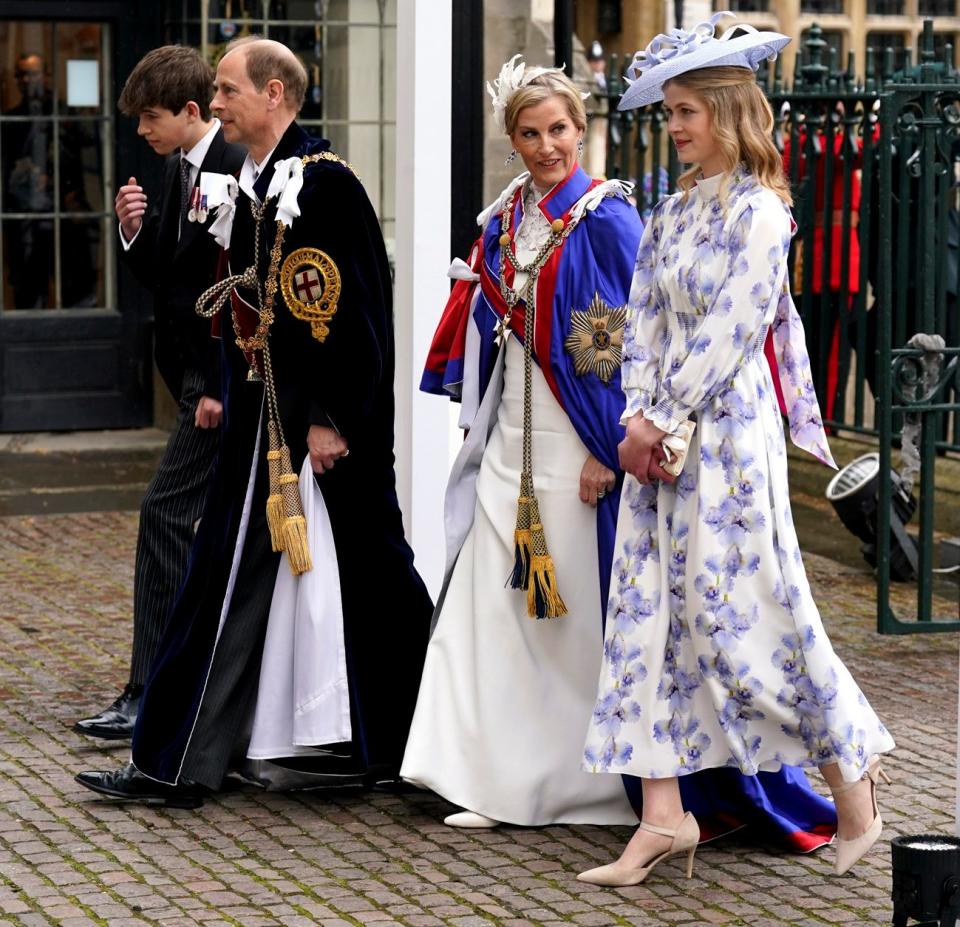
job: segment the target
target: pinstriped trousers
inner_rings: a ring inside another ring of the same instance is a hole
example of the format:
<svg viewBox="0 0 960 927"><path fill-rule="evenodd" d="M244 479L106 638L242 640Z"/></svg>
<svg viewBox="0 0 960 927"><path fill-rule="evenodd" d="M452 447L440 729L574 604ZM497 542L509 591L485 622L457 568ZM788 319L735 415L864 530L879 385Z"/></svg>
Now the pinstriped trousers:
<svg viewBox="0 0 960 927"><path fill-rule="evenodd" d="M196 407L203 394L203 380L196 371L185 372L176 422L158 467L147 489L141 505L134 578L134 629L130 676L130 685L143 685L155 656L171 610L185 574L194 534L194 525L203 512L209 480L219 444L221 428L201 429L194 425Z"/></svg>

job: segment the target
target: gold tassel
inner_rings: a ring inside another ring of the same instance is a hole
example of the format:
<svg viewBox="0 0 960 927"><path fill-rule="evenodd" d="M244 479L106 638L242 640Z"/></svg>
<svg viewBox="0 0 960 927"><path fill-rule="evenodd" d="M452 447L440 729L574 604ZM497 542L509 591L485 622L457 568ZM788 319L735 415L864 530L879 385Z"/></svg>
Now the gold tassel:
<svg viewBox="0 0 960 927"><path fill-rule="evenodd" d="M527 600L528 616L540 619L561 617L567 613L567 608L558 591L554 564L547 548L545 536L540 517L537 499L533 497L530 502L532 555L530 562L530 577L527 592Z"/></svg>
<svg viewBox="0 0 960 927"><path fill-rule="evenodd" d="M273 552L279 552L283 550L283 498L280 486L281 466L281 448L278 429L275 422L271 420L268 424L268 436L269 448L267 455L270 493L267 500L266 514Z"/></svg>
<svg viewBox="0 0 960 927"><path fill-rule="evenodd" d="M515 560L514 567L508 582L511 588L524 590L528 589L532 553L530 493L529 478L526 473L522 473L520 495L518 499L517 515L515 533Z"/></svg>
<svg viewBox="0 0 960 927"><path fill-rule="evenodd" d="M312 570L312 563L307 536L306 521L303 515L289 516L285 518L283 530L285 549L289 560L291 572L296 576Z"/></svg>
<svg viewBox="0 0 960 927"><path fill-rule="evenodd" d="M284 445L281 449L281 466L283 471L280 477L280 483L283 499L284 516L282 533L283 539L283 548L287 554L291 571L295 575L299 575L312 569L312 564L307 537L306 524L299 489L299 478L293 472L288 448Z"/></svg>

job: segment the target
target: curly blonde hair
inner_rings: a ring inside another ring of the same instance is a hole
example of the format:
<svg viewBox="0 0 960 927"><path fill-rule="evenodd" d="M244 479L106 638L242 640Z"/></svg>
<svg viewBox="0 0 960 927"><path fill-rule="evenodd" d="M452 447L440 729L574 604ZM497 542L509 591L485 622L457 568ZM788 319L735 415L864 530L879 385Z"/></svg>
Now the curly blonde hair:
<svg viewBox="0 0 960 927"><path fill-rule="evenodd" d="M748 171L755 176L761 185L773 191L788 205L793 203L788 181L785 176L781 157L772 140L774 119L772 110L752 71L744 67L721 66L693 70L677 76L665 83L683 87L703 100L710 114L713 132L719 146L725 172L732 171L738 163L744 163ZM677 179L685 197L693 187L700 170L700 165L693 165Z"/></svg>

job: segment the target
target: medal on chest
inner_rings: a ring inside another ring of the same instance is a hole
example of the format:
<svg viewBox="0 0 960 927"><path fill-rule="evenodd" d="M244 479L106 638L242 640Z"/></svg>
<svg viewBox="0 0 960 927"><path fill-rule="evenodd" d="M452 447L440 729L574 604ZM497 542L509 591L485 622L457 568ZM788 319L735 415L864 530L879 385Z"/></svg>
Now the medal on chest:
<svg viewBox="0 0 960 927"><path fill-rule="evenodd" d="M573 361L575 373L579 376L594 372L605 384L609 381L621 364L623 337L626 319L626 306L611 307L596 293L588 308L584 310L571 312L571 328L564 344Z"/></svg>

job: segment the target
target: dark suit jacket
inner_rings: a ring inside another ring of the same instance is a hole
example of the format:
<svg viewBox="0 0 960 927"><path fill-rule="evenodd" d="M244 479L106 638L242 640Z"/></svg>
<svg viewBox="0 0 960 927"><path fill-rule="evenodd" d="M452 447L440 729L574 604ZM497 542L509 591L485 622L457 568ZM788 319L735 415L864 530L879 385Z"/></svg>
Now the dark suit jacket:
<svg viewBox="0 0 960 927"><path fill-rule="evenodd" d="M210 321L195 314L195 306L198 296L216 281L219 247L207 229L213 218L210 214L204 224L184 220L179 242L177 236L180 206L179 173L179 152L166 160L161 191L153 197L144 224L130 249L121 255L142 284L154 292L155 355L158 368L173 397L179 400L184 374L188 370L197 371L204 380L204 394L216 398L220 396L220 343L211 336ZM225 141L221 129L215 134L200 171L237 174L245 157L245 149Z"/></svg>

